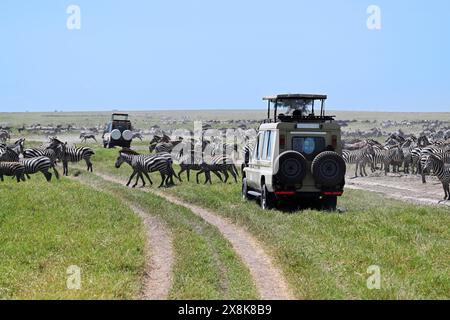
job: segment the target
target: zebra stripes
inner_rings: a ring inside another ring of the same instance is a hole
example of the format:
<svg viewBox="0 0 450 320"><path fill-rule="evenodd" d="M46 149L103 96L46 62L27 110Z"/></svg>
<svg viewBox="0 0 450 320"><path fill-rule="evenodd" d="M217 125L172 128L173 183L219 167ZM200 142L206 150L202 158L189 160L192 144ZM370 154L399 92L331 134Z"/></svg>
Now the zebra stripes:
<svg viewBox="0 0 450 320"><path fill-rule="evenodd" d="M29 178L29 174L34 174L40 172L44 175L47 181L50 182L52 177L52 174L48 171L52 168L53 168L55 175L56 178L59 179L59 174L52 162L48 157L42 156L40 157L33 158L27 159L21 159L20 162L24 165L25 169L25 174Z"/></svg>
<svg viewBox="0 0 450 320"><path fill-rule="evenodd" d="M229 177L229 173L231 174L237 184L237 178L239 174L233 161L229 156L219 155L205 158L201 165L201 170L198 172L196 178L198 184L199 182L199 175L205 172L206 179L205 184L209 182L212 184L210 173L212 172L216 175L225 183L227 182ZM219 173L222 173L225 178L223 181Z"/></svg>
<svg viewBox="0 0 450 320"><path fill-rule="evenodd" d="M444 200L450 200L450 192L449 188L450 180L450 167L445 166L443 159L438 156L434 154L430 154L426 160L423 168L426 170L432 170L442 184L445 193Z"/></svg>
<svg viewBox="0 0 450 320"><path fill-rule="evenodd" d="M75 163L84 160L87 166L87 171L93 172L93 165L91 161L91 157L96 153L90 148L86 147L67 147L67 143L64 143L54 138L49 148L53 150L56 154L57 158L61 160L63 164L63 175L68 176L68 163L70 162Z"/></svg>
<svg viewBox="0 0 450 320"><path fill-rule="evenodd" d="M0 179L3 183L4 179L4 176L9 176L16 177L18 183L21 181L25 181L25 175L24 177L25 169L24 165L18 162L0 162Z"/></svg>
<svg viewBox="0 0 450 320"><path fill-rule="evenodd" d="M356 164L355 177L358 177L358 168L361 176L367 176L366 165L372 163L375 152L372 146L369 145L359 150L344 150L342 155L344 160L347 164Z"/></svg>

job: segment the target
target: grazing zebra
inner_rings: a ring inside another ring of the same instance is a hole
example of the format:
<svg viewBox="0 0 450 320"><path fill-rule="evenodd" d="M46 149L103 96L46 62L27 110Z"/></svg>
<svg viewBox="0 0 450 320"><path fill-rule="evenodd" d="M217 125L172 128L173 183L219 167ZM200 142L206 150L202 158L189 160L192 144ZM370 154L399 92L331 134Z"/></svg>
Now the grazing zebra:
<svg viewBox="0 0 450 320"><path fill-rule="evenodd" d="M450 192L449 188L450 180L450 167L445 166L443 159L438 156L434 154L430 154L427 159L424 165L423 170L432 170L438 178L442 184L445 194L444 201L450 200Z"/></svg>
<svg viewBox="0 0 450 320"><path fill-rule="evenodd" d="M24 177L25 169L24 165L19 162L0 162L0 179L3 183L4 179L3 176L9 176L16 177L18 183L21 181L25 181L25 175Z"/></svg>
<svg viewBox="0 0 450 320"><path fill-rule="evenodd" d="M83 141L81 141L82 143L87 142L88 139L93 139L96 143L97 141L95 135L96 134L90 133L86 133L82 132L81 134L80 132L80 136L79 138Z"/></svg>
<svg viewBox="0 0 450 320"><path fill-rule="evenodd" d="M375 155L375 150L371 145L367 145L367 146L361 149L357 150L344 150L342 155L344 160L347 164L356 164L355 177L358 177L358 168L359 168L361 176L367 176L367 173L365 167L368 163L373 163L373 159Z"/></svg>
<svg viewBox="0 0 450 320"><path fill-rule="evenodd" d="M197 172L196 179L199 184L199 174L205 173L206 178L205 185L208 181L212 184L210 173L211 171L215 174L225 183L227 182L229 177L229 172L232 176L237 184L237 178L239 175L238 171L231 158L227 156L221 155L217 156L208 157L201 163L201 170ZM219 174L220 173L224 174L225 180L223 180Z"/></svg>
<svg viewBox="0 0 450 320"><path fill-rule="evenodd" d="M67 147L67 142L63 143L55 138L49 147L49 149L53 150L56 154L57 158L61 160L63 164L63 175L68 176L68 162L78 162L82 160L86 162L87 167L87 171L93 172L93 165L91 161L91 157L96 153L90 148L86 147Z"/></svg>
<svg viewBox="0 0 450 320"><path fill-rule="evenodd" d="M119 169L124 162L125 162L133 168L133 172L130 177L126 185L129 186L133 178L137 175L135 184L132 186L135 188L140 178L142 181L142 186L145 186L145 181L143 176L144 174L152 185L153 183L148 174L149 173L159 171L161 178L161 183L159 186L160 189L165 183L166 187L174 184L173 181L173 176L178 178L172 167L172 158L170 154L164 153L153 155L142 155L130 149L123 149L119 151L119 155L114 166Z"/></svg>

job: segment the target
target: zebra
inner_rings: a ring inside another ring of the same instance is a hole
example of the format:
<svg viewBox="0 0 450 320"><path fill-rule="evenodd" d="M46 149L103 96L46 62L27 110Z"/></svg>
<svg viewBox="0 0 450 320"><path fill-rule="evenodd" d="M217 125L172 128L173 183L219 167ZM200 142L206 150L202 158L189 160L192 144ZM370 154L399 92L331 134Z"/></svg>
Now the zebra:
<svg viewBox="0 0 450 320"><path fill-rule="evenodd" d="M78 162L82 160L86 162L87 167L87 171L93 172L93 165L91 161L91 157L96 153L90 148L86 147L67 147L67 142L63 143L55 138L49 147L49 149L53 150L56 154L57 158L61 160L63 164L63 175L68 176L68 162Z"/></svg>
<svg viewBox="0 0 450 320"><path fill-rule="evenodd" d="M419 165L419 169L422 179L422 183L426 184L426 174L428 173L428 169L425 168L425 164L428 159L429 156L432 155L442 156L447 152L450 150L450 146L435 146L431 145L421 149L420 154Z"/></svg>
<svg viewBox="0 0 450 320"><path fill-rule="evenodd" d="M82 143L87 142L88 139L93 139L96 143L97 141L95 135L95 134L87 132L82 132L81 134L80 132L80 136L79 138L83 141L81 141Z"/></svg>
<svg viewBox="0 0 450 320"><path fill-rule="evenodd" d="M432 170L438 178L442 184L445 193L444 200L440 202L450 200L450 191L449 187L450 181L450 167L445 166L444 162L442 158L434 154L430 154L427 159L424 165L423 170Z"/></svg>
<svg viewBox="0 0 450 320"><path fill-rule="evenodd" d="M14 142L14 144L8 145L4 144L0 144L0 155L3 151L4 153L6 149L9 148L15 151L18 155L23 154L24 150L24 143L25 139L24 138L20 138L20 139Z"/></svg>
<svg viewBox="0 0 450 320"><path fill-rule="evenodd" d="M404 154L402 149L399 144L394 146L386 146L384 152L383 151L384 157L383 159L384 165L385 176L390 170L390 165L394 166L393 167L393 172L395 173L399 172L400 167L404 161Z"/></svg>
<svg viewBox="0 0 450 320"><path fill-rule="evenodd" d="M212 184L210 173L211 171L215 174L225 183L227 182L229 177L229 172L233 177L237 184L237 178L239 175L238 171L231 158L227 156L221 155L217 156L207 157L206 160L204 159L201 165L201 170L196 174L197 185L199 182L199 175L205 172L206 179L205 184L209 183ZM225 177L224 181L218 173L222 173Z"/></svg>
<svg viewBox="0 0 450 320"><path fill-rule="evenodd" d="M25 171L24 173L28 179L30 179L30 175L41 171L47 180L47 181L51 181L52 174L48 172L50 168L53 168L56 178L59 179L59 174L50 158L44 156L40 156L32 158L25 158L19 159L19 156L16 151L8 147L3 154L0 155L0 161L11 162L18 162L22 163L25 167Z"/></svg>
<svg viewBox="0 0 450 320"><path fill-rule="evenodd" d="M52 149L28 148L30 149L25 149L23 152L23 157L26 158L34 158L42 156L46 156L47 157L51 160L54 165L56 165L57 160L57 156L55 151Z"/></svg>
<svg viewBox="0 0 450 320"><path fill-rule="evenodd" d="M25 159L20 159L20 163L22 163L25 168L25 172L24 172L28 179L30 179L29 175L34 173L40 172L44 175L47 181L50 182L53 175L49 172L50 168L53 168L56 178L59 179L59 174L51 160L48 157L42 156L40 157Z"/></svg>
<svg viewBox="0 0 450 320"><path fill-rule="evenodd" d="M172 177L174 176L178 178L172 167L172 158L170 154L166 153L162 153L154 155L142 155L130 149L123 149L119 151L119 155L114 166L119 169L124 162L125 162L133 168L133 172L130 177L126 185L129 186L133 178L137 175L135 184L131 187L135 188L137 185L140 178L142 181L142 186L145 187L145 181L143 175L148 179L151 185L154 185L148 173L159 171L161 178L161 183L158 188L161 188L165 183L166 187L174 184Z"/></svg>
<svg viewBox="0 0 450 320"><path fill-rule="evenodd" d="M241 164L241 174L244 175L244 170L249 164L250 160L253 155L256 144L256 140L252 141L248 141L246 145L244 146L242 150L244 162Z"/></svg>
<svg viewBox="0 0 450 320"><path fill-rule="evenodd" d="M362 149L356 150L344 150L342 155L344 160L347 164L356 164L355 174L355 178L358 177L358 168L359 168L361 176L367 176L367 173L365 167L368 163L373 163L373 158L375 154L374 148L370 145L368 145Z"/></svg>
<svg viewBox="0 0 450 320"><path fill-rule="evenodd" d="M180 143L182 142L180 141L175 141L171 142L160 142L156 144L153 144L149 146L149 151L152 153L154 151L157 153L171 153L174 147Z"/></svg>
<svg viewBox="0 0 450 320"><path fill-rule="evenodd" d="M143 137L141 133L139 132L133 132L132 139L140 139L141 142L143 139Z"/></svg>
<svg viewBox="0 0 450 320"><path fill-rule="evenodd" d="M10 134L7 130L1 129L0 132L0 141L5 142L11 138Z"/></svg>
<svg viewBox="0 0 450 320"><path fill-rule="evenodd" d="M18 162L0 162L0 179L3 183L4 179L3 176L9 176L16 177L18 183L21 181L25 181L25 177L24 175L25 171L25 167L22 163Z"/></svg>

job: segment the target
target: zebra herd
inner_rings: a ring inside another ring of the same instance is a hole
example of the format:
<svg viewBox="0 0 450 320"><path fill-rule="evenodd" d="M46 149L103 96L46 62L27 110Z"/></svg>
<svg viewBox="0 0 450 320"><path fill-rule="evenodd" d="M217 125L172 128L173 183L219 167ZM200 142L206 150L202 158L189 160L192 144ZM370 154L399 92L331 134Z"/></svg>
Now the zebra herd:
<svg viewBox="0 0 450 320"><path fill-rule="evenodd" d="M344 145L343 156L346 164L356 164L355 177L358 177L358 171L361 176L367 176L366 166L370 167L371 171L382 170L387 174L392 166L393 173L400 172L402 167L405 174L411 174L420 175L423 183L426 183L426 175L434 174L442 183L445 195L444 200L450 200L449 184L450 182L450 140L442 140L431 142L427 137L423 136L419 138L412 136L405 138L398 135L391 135L383 144L370 139L351 144Z"/></svg>
<svg viewBox="0 0 450 320"><path fill-rule="evenodd" d="M93 167L90 158L94 153L92 149L85 147L67 147L67 143L62 142L53 136L49 143L37 148L24 149L25 139L21 138L12 145L0 144L0 178L3 182L3 176L8 176L15 177L17 182L24 181L32 174L40 172L45 176L46 180L50 182L53 174L50 171L51 169L58 180L60 176L56 168L58 160L63 163L63 175L68 176L68 162L78 162L82 160L86 162L88 171L92 171Z"/></svg>
<svg viewBox="0 0 450 320"><path fill-rule="evenodd" d="M140 179L142 182L142 186L145 186L145 177L152 185L153 183L148 173L159 172L161 176L161 183L158 187L174 185L173 177L182 182L181 174L186 172L187 180L190 181L190 171L196 171L196 182L199 183L199 178L201 174L205 175L205 184L209 183L212 184L211 173L218 177L222 182L226 183L231 175L236 183L239 174L232 158L233 152L238 150L237 144L222 144L215 142L208 142L204 140L198 142L193 139L189 141L185 141L181 138L174 140L165 135L162 136L154 136L150 143L149 148L150 154L140 154L130 149L125 148L119 151L119 155L115 164L116 168L120 168L123 163L126 163L132 167L133 171L126 185L129 186L133 178L136 177L136 181L132 187L136 187ZM177 174L172 167L174 163L179 164L180 169Z"/></svg>

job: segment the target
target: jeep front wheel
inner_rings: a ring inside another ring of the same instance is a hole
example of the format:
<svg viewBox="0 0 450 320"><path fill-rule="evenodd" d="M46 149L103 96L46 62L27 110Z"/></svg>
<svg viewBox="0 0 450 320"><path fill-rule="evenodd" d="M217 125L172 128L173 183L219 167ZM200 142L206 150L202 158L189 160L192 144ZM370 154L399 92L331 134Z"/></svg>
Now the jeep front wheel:
<svg viewBox="0 0 450 320"><path fill-rule="evenodd" d="M242 183L242 199L245 201L250 199L250 197L248 193L248 191L247 178L243 178Z"/></svg>

